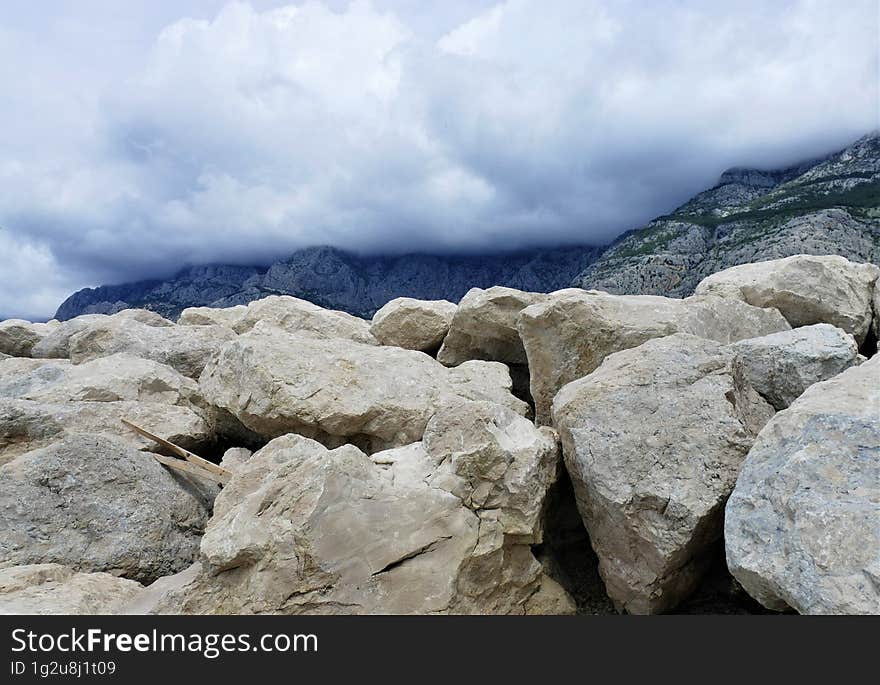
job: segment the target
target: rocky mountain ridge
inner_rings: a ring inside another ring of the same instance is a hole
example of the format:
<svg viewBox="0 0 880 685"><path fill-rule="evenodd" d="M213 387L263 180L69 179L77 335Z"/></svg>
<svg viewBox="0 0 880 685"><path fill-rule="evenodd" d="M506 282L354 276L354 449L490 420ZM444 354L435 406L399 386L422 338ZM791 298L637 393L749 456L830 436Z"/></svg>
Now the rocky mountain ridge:
<svg viewBox="0 0 880 685"><path fill-rule="evenodd" d="M837 254L859 262L880 263L880 133L872 132L836 154L779 171L733 169L724 173L716 186L701 193L665 217L659 217L641 229L623 235L573 281L575 285L620 294L653 294L680 297L691 294L700 280L717 271L740 264L801 254Z"/></svg>

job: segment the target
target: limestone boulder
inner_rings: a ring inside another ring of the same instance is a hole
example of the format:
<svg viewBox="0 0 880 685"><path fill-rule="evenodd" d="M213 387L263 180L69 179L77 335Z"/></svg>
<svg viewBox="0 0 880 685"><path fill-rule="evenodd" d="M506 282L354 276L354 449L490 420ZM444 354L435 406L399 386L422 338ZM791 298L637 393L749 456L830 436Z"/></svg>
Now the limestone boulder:
<svg viewBox="0 0 880 685"><path fill-rule="evenodd" d="M618 607L635 614L656 613L672 609L696 587L708 564L708 552L721 535L724 503L734 486L741 465L758 431L774 411L753 391L735 389L731 365L733 353L721 343L685 334L674 334L608 356L594 372L563 387L553 403L553 419L560 432L564 457L581 515L599 560L599 570L609 595Z"/></svg>
<svg viewBox="0 0 880 685"><path fill-rule="evenodd" d="M344 312L326 309L307 301L290 296L283 296L271 296L248 303L244 315L231 327L238 333L245 333L251 330L260 322L265 322L288 332L314 336L323 339L342 338L365 344L377 344L371 332L369 322Z"/></svg>
<svg viewBox="0 0 880 685"><path fill-rule="evenodd" d="M151 402L60 402L52 403L0 397L0 465L19 455L57 442L70 433L101 434L115 437L138 449L156 449L156 444L133 432L120 421L125 418L155 434L198 453L205 445L213 442L215 433L210 424L191 407Z"/></svg>
<svg viewBox="0 0 880 685"><path fill-rule="evenodd" d="M779 310L793 327L822 323L829 323L853 335L859 345L863 344L872 319L871 300L875 283L880 275L880 268L872 264L850 262L844 257L833 255L822 256L797 255L780 259L741 265L710 275L697 285L696 294L709 294L738 299L758 307L773 307Z"/></svg>
<svg viewBox="0 0 880 685"><path fill-rule="evenodd" d="M118 613L142 591L142 587L138 582L122 578L106 573L81 573L60 564L33 564L0 569L0 614L7 615L105 615Z"/></svg>
<svg viewBox="0 0 880 685"><path fill-rule="evenodd" d="M741 341L732 346L735 353L733 364L734 373L739 382L750 385L777 410L785 409L812 384L829 379L858 363L858 348L853 336L830 324L817 324Z"/></svg>
<svg viewBox="0 0 880 685"><path fill-rule="evenodd" d="M747 457L725 512L725 541L728 568L751 596L767 607L776 610L793 609L803 614L880 614L880 408L880 357L876 357L831 379L811 386L785 410L778 413L762 430Z"/></svg>
<svg viewBox="0 0 880 685"><path fill-rule="evenodd" d="M35 346L57 326L57 322L45 323L33 323L18 319L7 319L0 322L0 353L15 357L30 357Z"/></svg>
<svg viewBox="0 0 880 685"><path fill-rule="evenodd" d="M540 302L523 309L518 320L518 328L528 356L531 392L535 405L536 420L543 424L550 423L553 398L562 386L594 371L609 354L638 346L651 339L678 333L692 334L723 343L764 335L790 328L784 318L776 310L756 308L738 301L712 297L694 297L681 300L656 296L619 296L597 291L569 289L553 293Z"/></svg>
<svg viewBox="0 0 880 685"><path fill-rule="evenodd" d="M437 435L428 440L368 456L350 444L332 450L294 433L277 438L242 464L220 496L202 542L200 564L151 588L131 609L147 613L393 614L571 612L572 600L547 577L531 552L531 544L540 541L541 521L532 514L540 511L547 484L558 471L557 448L551 432L537 429L520 415L488 403L475 403L443 424L436 422ZM458 442L446 439L448 429L461 430ZM444 488L451 483L457 495Z"/></svg>
<svg viewBox="0 0 880 685"><path fill-rule="evenodd" d="M197 381L184 376L168 366L150 360L119 353L76 365L62 359L14 359L0 366L0 397L23 399L49 403L78 401L101 402L132 401L137 402L156 402L183 406L200 403Z"/></svg>
<svg viewBox="0 0 880 685"><path fill-rule="evenodd" d="M34 564L59 563L79 571L102 571L144 582L178 571L193 563L216 489L167 470L150 456L110 436L70 435L48 447L21 455L0 467L0 567Z"/></svg>
<svg viewBox="0 0 880 685"><path fill-rule="evenodd" d="M218 325L233 328L242 320L248 311L247 305L237 305L225 308L197 307L186 308L182 311L177 321L178 325Z"/></svg>
<svg viewBox="0 0 880 685"><path fill-rule="evenodd" d="M880 279L875 282L873 298L873 330L876 339L880 340Z"/></svg>
<svg viewBox="0 0 880 685"><path fill-rule="evenodd" d="M118 318L114 316L90 325L71 337L69 343L70 360L76 365L98 358L120 353L151 360L170 366L185 376L197 378L209 360L225 342L235 338L236 334L230 329L217 325L199 326L157 326L145 324L133 319Z"/></svg>
<svg viewBox="0 0 880 685"><path fill-rule="evenodd" d="M505 287L496 286L485 290L477 288L471 289L460 302L451 322L450 328L437 357L443 364L454 366L468 360L483 360L498 361L511 365L523 365L527 363L526 354L516 324L519 313L526 307L547 299L545 294L527 292Z"/></svg>
<svg viewBox="0 0 880 685"><path fill-rule="evenodd" d="M448 332L458 306L445 300L428 301L402 297L390 301L376 312L371 322L370 331L380 344L400 347L430 353L437 352Z"/></svg>
<svg viewBox="0 0 880 685"><path fill-rule="evenodd" d="M428 420L445 406L465 400L495 399L525 415L527 406L509 394L510 380L502 365L488 366L492 373L476 373L473 364L462 370L448 369L423 353L398 348L363 344L339 338L321 339L310 335L292 334L265 323L225 344L218 357L209 363L199 381L204 398L235 416L243 425L268 439L294 431L332 446L351 441L371 452L420 440Z"/></svg>

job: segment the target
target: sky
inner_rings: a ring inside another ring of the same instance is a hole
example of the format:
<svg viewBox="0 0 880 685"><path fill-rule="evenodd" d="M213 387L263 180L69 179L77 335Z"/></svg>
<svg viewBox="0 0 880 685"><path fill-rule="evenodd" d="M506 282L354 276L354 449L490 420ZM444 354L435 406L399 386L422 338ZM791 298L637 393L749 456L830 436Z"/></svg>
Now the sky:
<svg viewBox="0 0 880 685"><path fill-rule="evenodd" d="M694 0L397 0L300 2L187 0L4 0L0 5L0 317L46 318L76 288L172 274L184 265L206 263L266 264L304 246L326 244L366 253L498 251L539 245L600 244L675 207L713 182L728 166L780 167L839 149L878 126L878 5L875 0L731 0L720 4Z"/></svg>

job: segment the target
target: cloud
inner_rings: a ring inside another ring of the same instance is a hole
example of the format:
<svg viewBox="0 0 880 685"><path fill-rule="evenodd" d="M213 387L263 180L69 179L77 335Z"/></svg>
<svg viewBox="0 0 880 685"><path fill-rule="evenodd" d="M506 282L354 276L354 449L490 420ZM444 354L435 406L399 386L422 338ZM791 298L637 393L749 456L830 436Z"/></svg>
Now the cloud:
<svg viewBox="0 0 880 685"><path fill-rule="evenodd" d="M279 6L217 3L202 17L198 3L159 3L138 22L87 2L93 15L41 28L0 30L0 225L6 229L4 247L37 277L17 280L0 278L0 314L50 315L65 288L169 273L185 264L212 261L260 264L307 245L328 244L363 251L502 249L549 243L599 243L674 207L733 165L777 166L833 150L877 126L876 4L871 0L840 3L803 0L715 4L677 1L513 0L492 5L455 2L430 9L423 3L388 1Z"/></svg>

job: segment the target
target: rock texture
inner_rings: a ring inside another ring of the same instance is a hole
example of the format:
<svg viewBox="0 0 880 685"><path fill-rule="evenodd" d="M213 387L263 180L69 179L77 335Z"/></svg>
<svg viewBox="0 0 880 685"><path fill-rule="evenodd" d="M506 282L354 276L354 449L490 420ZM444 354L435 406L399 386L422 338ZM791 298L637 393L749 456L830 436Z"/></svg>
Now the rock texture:
<svg viewBox="0 0 880 685"><path fill-rule="evenodd" d="M439 348L447 334L457 308L455 304L444 300L426 301L409 298L395 298L379 309L373 317L370 330L380 344L400 347L434 354Z"/></svg>
<svg viewBox="0 0 880 685"><path fill-rule="evenodd" d="M107 573L81 573L59 564L33 564L0 569L0 615L30 615L51 614L74 615L105 615L118 613L142 591L142 586L135 581L117 577Z"/></svg>
<svg viewBox="0 0 880 685"><path fill-rule="evenodd" d="M776 310L752 307L740 302L713 297L693 297L682 300L652 296L614 296L603 292L568 289L544 297L542 301L524 309L518 319L518 329L528 355L531 395L535 401L536 421L545 424L551 421L550 411L554 396L565 384L589 374L610 354L640 345L648 340L679 332L692 334L725 343L787 329L788 324Z"/></svg>
<svg viewBox="0 0 880 685"><path fill-rule="evenodd" d="M134 433L121 422L120 418L126 418L134 423L183 447L197 452L214 441L214 432L210 424L190 407L151 402L65 402L49 403L0 397L0 465L23 453L50 445L71 433L98 434L114 436L137 449L155 449L154 443Z"/></svg>
<svg viewBox="0 0 880 685"><path fill-rule="evenodd" d="M34 347L53 330L57 322L49 324L33 323L18 319L8 319L0 322L0 353L16 357L30 357Z"/></svg>
<svg viewBox="0 0 880 685"><path fill-rule="evenodd" d="M767 607L778 610L792 609L805 614L879 614L880 610L880 434L880 356L813 386L763 428L748 456L726 508L725 533L728 567L749 593Z"/></svg>
<svg viewBox="0 0 880 685"><path fill-rule="evenodd" d="M101 436L77 435L68 437L45 448L27 453L0 467L0 514L4 523L0 533L0 567L28 564L58 563L82 571L104 571L144 582L178 571L192 563L197 553L200 535L209 516L214 489L171 473L152 458L117 440Z"/></svg>
<svg viewBox="0 0 880 685"><path fill-rule="evenodd" d="M854 337L829 324L817 324L734 343L733 348L736 353L733 363L734 374L739 383L751 386L777 410L785 409L812 384L832 378L858 362L858 350Z"/></svg>
<svg viewBox="0 0 880 685"><path fill-rule="evenodd" d="M351 614L518 613L571 609L571 599L543 573L529 546L541 539L540 511L547 488L557 475L558 455L553 435L512 412L492 404L478 403L449 416L434 418L424 447L418 443L368 457L350 444L331 450L307 438L291 434L275 439L244 463L217 499L213 518L202 542L200 565L151 590L136 609L150 612L223 613ZM449 431L459 431L457 440L448 440ZM448 483L457 491L455 495L444 489Z"/></svg>
<svg viewBox="0 0 880 685"><path fill-rule="evenodd" d="M525 350L516 327L517 316L525 307L544 300L546 296L539 293L525 292L503 287L493 287L486 290L472 289L461 300L453 318L450 328L437 357L440 362L452 366L474 359L499 361L512 365L523 365L527 362Z"/></svg>
<svg viewBox="0 0 880 685"><path fill-rule="evenodd" d="M265 323L227 343L205 370L199 382L203 393L208 400L237 417L245 426L268 439L294 431L333 446L352 441L370 451L420 440L429 418L446 406L467 399L489 399L516 408L519 413L526 413L528 407L508 393L512 384L504 366L487 362L473 362L463 369L448 369L422 353L390 347L374 346L341 339L319 339L310 335L291 334Z"/></svg>
<svg viewBox="0 0 880 685"><path fill-rule="evenodd" d="M375 344L375 340L369 330L369 323L365 320L340 311L324 309L307 301L288 296L271 296L249 303L242 317L232 325L236 333L244 333L252 329L258 322L266 322L291 333L309 334L321 338L342 338L368 344Z"/></svg>
<svg viewBox="0 0 880 685"><path fill-rule="evenodd" d="M162 327L145 324L138 321L111 317L91 324L71 337L69 343L70 359L76 364L122 352L134 356L152 360L170 366L186 376L197 379L209 360L225 342L234 338L236 334L230 329L220 326L176 326Z"/></svg>
<svg viewBox="0 0 880 685"><path fill-rule="evenodd" d="M708 277L697 286L696 293L736 298L758 307L775 307L795 327L819 323L830 323L853 335L859 345L863 343L870 326L873 314L872 303L874 285L880 275L880 268L872 264L857 264L838 256L820 256L797 255L783 259L736 266Z"/></svg>
<svg viewBox="0 0 880 685"><path fill-rule="evenodd" d="M599 560L599 568L610 598L629 613L656 613L673 608L693 590L707 566L706 553L721 534L723 506L734 485L740 467L758 430L774 411L753 393L735 391L731 369L732 352L721 344L693 336L678 334L643 343L640 347L612 354L591 374L563 387L553 405L553 418L560 432L566 466L572 479L579 508Z"/></svg>

